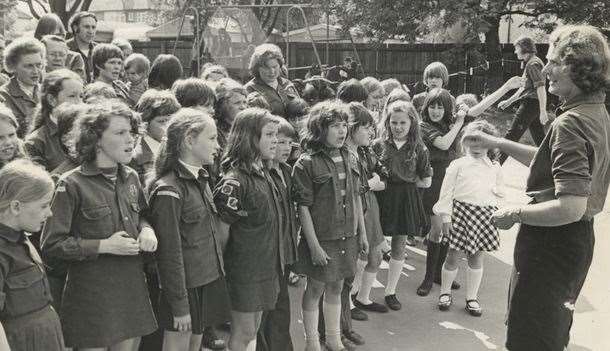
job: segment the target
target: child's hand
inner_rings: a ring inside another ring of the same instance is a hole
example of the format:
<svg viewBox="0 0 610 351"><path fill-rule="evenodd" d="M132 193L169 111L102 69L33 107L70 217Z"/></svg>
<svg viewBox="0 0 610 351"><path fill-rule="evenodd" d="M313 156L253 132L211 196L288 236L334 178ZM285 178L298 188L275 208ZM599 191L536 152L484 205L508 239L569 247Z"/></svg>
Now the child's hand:
<svg viewBox="0 0 610 351"><path fill-rule="evenodd" d="M100 241L98 250L101 254L126 255L135 255L139 254L140 248L139 244L134 238L130 237L128 233L124 231L120 231L115 233L108 238Z"/></svg>
<svg viewBox="0 0 610 351"><path fill-rule="evenodd" d="M467 116L467 111L463 109L459 109L461 110L457 111L455 118L455 123L463 123L465 120L466 114Z"/></svg>
<svg viewBox="0 0 610 351"><path fill-rule="evenodd" d="M173 327L180 332L186 332L191 330L191 318L190 314L187 314L187 315L179 317L174 317L173 320Z"/></svg>
<svg viewBox="0 0 610 351"><path fill-rule="evenodd" d="M366 235L359 235L359 246L361 249L361 253L365 254L363 255L368 255L369 250L369 246L368 241Z"/></svg>
<svg viewBox="0 0 610 351"><path fill-rule="evenodd" d="M373 177L372 178L368 180L368 183L370 190L375 191L381 191L385 189L385 183L382 182L378 174L377 173L373 173Z"/></svg>
<svg viewBox="0 0 610 351"><path fill-rule="evenodd" d="M504 100L498 103L498 108L502 109L503 110L510 106L511 104L512 103L508 100Z"/></svg>
<svg viewBox="0 0 610 351"><path fill-rule="evenodd" d="M143 251L148 252L152 252L156 251L158 242L155 234L153 229L149 227L144 226L140 232L138 239L139 248Z"/></svg>
<svg viewBox="0 0 610 351"><path fill-rule="evenodd" d="M445 235L449 235L452 227L452 223L450 222L444 222L442 225L442 233L445 237Z"/></svg>
<svg viewBox="0 0 610 351"><path fill-rule="evenodd" d="M327 265L330 258L326 253L323 248L319 245L318 245L309 251L311 251L311 253L312 263L316 266L325 266Z"/></svg>
<svg viewBox="0 0 610 351"><path fill-rule="evenodd" d="M500 229L507 230L511 228L515 223L519 222L519 217L520 209L517 207L509 207L503 208L498 210L494 212L492 219L495 226Z"/></svg>

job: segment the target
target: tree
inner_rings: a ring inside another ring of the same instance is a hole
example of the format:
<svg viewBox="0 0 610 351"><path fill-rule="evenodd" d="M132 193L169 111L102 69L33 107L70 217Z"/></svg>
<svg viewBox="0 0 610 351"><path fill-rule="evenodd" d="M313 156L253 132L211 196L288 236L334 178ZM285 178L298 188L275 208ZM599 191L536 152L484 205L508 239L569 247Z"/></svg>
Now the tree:
<svg viewBox="0 0 610 351"><path fill-rule="evenodd" d="M502 18L509 15L523 15L530 19L525 25L549 31L555 28L558 19L566 23L586 23L601 27L607 27L610 20L610 6L607 0L462 0L415 0L395 2L390 0L334 0L333 6L335 14L344 28L358 27L366 34L379 40L394 38L415 41L429 31L431 27L426 25L425 21L434 18L434 23L444 28L449 28L459 22L463 24L469 33L472 42L477 42L480 34L485 38L483 52L491 65L489 72L491 77L498 77L501 70L501 50L498 32ZM491 82L489 88L493 89L499 82Z"/></svg>
<svg viewBox="0 0 610 351"><path fill-rule="evenodd" d="M67 29L68 27L68 21L73 14L80 11L88 11L93 0L52 0L48 2L41 0L18 0L27 4L32 15L37 19L46 13L54 13L58 15Z"/></svg>

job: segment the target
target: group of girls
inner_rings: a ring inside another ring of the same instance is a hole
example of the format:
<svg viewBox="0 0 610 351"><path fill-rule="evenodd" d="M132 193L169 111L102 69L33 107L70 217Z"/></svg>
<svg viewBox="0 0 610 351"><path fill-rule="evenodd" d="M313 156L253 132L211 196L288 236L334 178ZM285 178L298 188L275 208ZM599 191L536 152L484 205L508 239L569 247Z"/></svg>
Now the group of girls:
<svg viewBox="0 0 610 351"><path fill-rule="evenodd" d="M292 350L288 285L292 271L308 277L301 305L307 350L345 350L365 342L351 327L351 318L367 318L363 310L377 312L402 309L396 290L402 272L407 235L428 236L427 275L417 293L428 295L436 275L442 279L439 308L446 311L452 303L451 290L457 270L457 251L466 251L469 261L466 310L475 316L482 313L477 297L482 273L481 252L499 248L498 236L489 219L501 193L500 171L488 150L464 142L464 157L457 159L456 145L464 125L491 104L491 97L476 105L463 96L459 107L446 89L448 72L442 63L433 63L423 75L429 87L419 112L402 86L388 82L388 94L376 78L343 82L337 89L336 99L306 103L293 95L285 105L285 119L271 114L265 91L250 97L243 85L226 77L212 80L189 79L161 84L142 93L132 110L126 102L93 90L88 104L82 104L83 81L69 70L58 70L45 75L35 128L23 144L15 135L19 125L10 110L0 107L0 328L0 350L64 350L64 346L80 350L134 351L162 329L162 350L198 350L202 345L217 347L214 327L230 321L229 350ZM370 299L384 247L384 235L393 237L384 305ZM487 122L478 120L465 128L494 132ZM264 65L254 68L279 77L282 70ZM474 185L482 173L488 176L489 186ZM515 88L522 82L511 79L504 88Z"/></svg>

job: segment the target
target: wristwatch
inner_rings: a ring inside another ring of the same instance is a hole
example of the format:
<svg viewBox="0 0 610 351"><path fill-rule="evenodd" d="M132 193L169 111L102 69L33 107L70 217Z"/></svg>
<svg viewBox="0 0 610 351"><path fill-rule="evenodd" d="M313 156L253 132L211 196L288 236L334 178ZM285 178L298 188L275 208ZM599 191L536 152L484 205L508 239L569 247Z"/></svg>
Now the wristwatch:
<svg viewBox="0 0 610 351"><path fill-rule="evenodd" d="M515 210L512 211L511 215L511 219L516 223L522 223L521 215L522 209L521 207L520 207Z"/></svg>

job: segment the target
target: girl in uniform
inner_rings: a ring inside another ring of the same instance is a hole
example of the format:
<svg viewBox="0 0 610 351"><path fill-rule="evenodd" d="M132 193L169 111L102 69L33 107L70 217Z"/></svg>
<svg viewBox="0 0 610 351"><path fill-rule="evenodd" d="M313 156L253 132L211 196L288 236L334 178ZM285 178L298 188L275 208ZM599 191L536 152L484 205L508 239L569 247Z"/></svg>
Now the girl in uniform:
<svg viewBox="0 0 610 351"><path fill-rule="evenodd" d="M302 227L302 238L299 244L299 260L297 264L297 272L307 275L308 279L303 301L303 317L306 339L306 351L321 351L318 328L319 309L317 305L324 294L323 308L326 346L333 351L343 350L340 330L341 298L344 278L354 277L357 256L360 248L366 254L368 247L360 197L357 190L359 185L358 179L353 176L349 153L344 144L347 131L348 110L344 103L333 101L325 101L314 106L310 112L306 135L303 141L305 151L296 162L293 171L293 193Z"/></svg>
<svg viewBox="0 0 610 351"><path fill-rule="evenodd" d="M59 69L46 74L41 86L41 102L34 118L32 131L26 138L24 146L29 158L33 161L43 166L46 170L50 172L63 162L67 157L61 147L61 141L56 137L57 133L57 119L53 112L56 107L64 103L69 104L76 104L82 102L81 98L83 91L83 81L77 74L67 69Z"/></svg>
<svg viewBox="0 0 610 351"><path fill-rule="evenodd" d="M230 133L222 164L223 175L214 192L215 203L223 221L229 225L229 237L225 252L227 284L231 301L231 335L228 348L233 351L254 351L256 347L256 338L263 311L275 309L279 292L279 280L285 267L282 266L283 243L282 236L284 223L282 221L279 194L264 164L275 157L277 139L278 121L269 111L255 108L249 108L237 114Z"/></svg>
<svg viewBox="0 0 610 351"><path fill-rule="evenodd" d="M228 322L228 298L226 294L221 246L217 236L220 222L208 182L209 176L203 166L212 164L219 148L215 123L209 115L194 109L182 109L173 116L167 128L166 140L162 143L156 159L154 180L151 185L151 223L159 237L159 246L156 255L161 288L160 324L164 330L163 351L198 351L201 345L204 326ZM219 290L224 294L214 296Z"/></svg>
<svg viewBox="0 0 610 351"><path fill-rule="evenodd" d="M0 105L0 169L9 162L17 158L23 157L24 154L21 140L17 136L17 131L19 127L18 123L12 111L4 106Z"/></svg>
<svg viewBox="0 0 610 351"><path fill-rule="evenodd" d="M441 244L442 232L442 222L439 216L435 215L432 208L438 200L442 183L446 169L451 161L456 155L454 143L465 122L466 113L463 108L454 115L454 99L446 89L436 88L429 91L424 100L421 112L422 120L422 138L430 153L430 161L433 171L431 186L424 192L423 198L425 213L430 217L430 230L428 234L428 241L426 263L426 271L424 279L416 291L419 296L427 296L432 288L433 283L441 284L441 266L445 260L448 250L447 245ZM451 289L457 289L461 286L454 281Z"/></svg>
<svg viewBox="0 0 610 351"><path fill-rule="evenodd" d="M60 314L67 346L86 351L96 350L131 351L137 349L141 337L157 329L149 298L140 253L156 251L157 242L154 232L144 218L147 208L147 202L136 172L124 165L131 160L139 126L139 117L122 102L113 101L84 110L75 124L71 151L78 156L80 166L62 176L58 182L52 204L55 216L46 222L42 235L42 250L46 256L70 261Z"/></svg>
<svg viewBox="0 0 610 351"><path fill-rule="evenodd" d="M396 295L396 288L403 268L405 244L407 239L407 235L420 235L427 222L419 188L426 188L430 186L432 173L429 162L428 151L421 139L418 115L412 103L404 101L396 101L387 106L386 136L376 140L373 145L373 150L388 173L385 187L380 200L381 223L384 234L392 237L391 258L389 262L388 278L385 291L385 303L393 310L399 310L402 306Z"/></svg>
<svg viewBox="0 0 610 351"><path fill-rule="evenodd" d="M29 240L26 232L38 232L47 218L52 214L50 204L53 193L53 182L50 176L40 167L27 160L16 160L4 166L0 171L0 349L18 351L64 351L64 345L61 327L58 315L51 306L52 299L43 264L34 246Z"/></svg>

